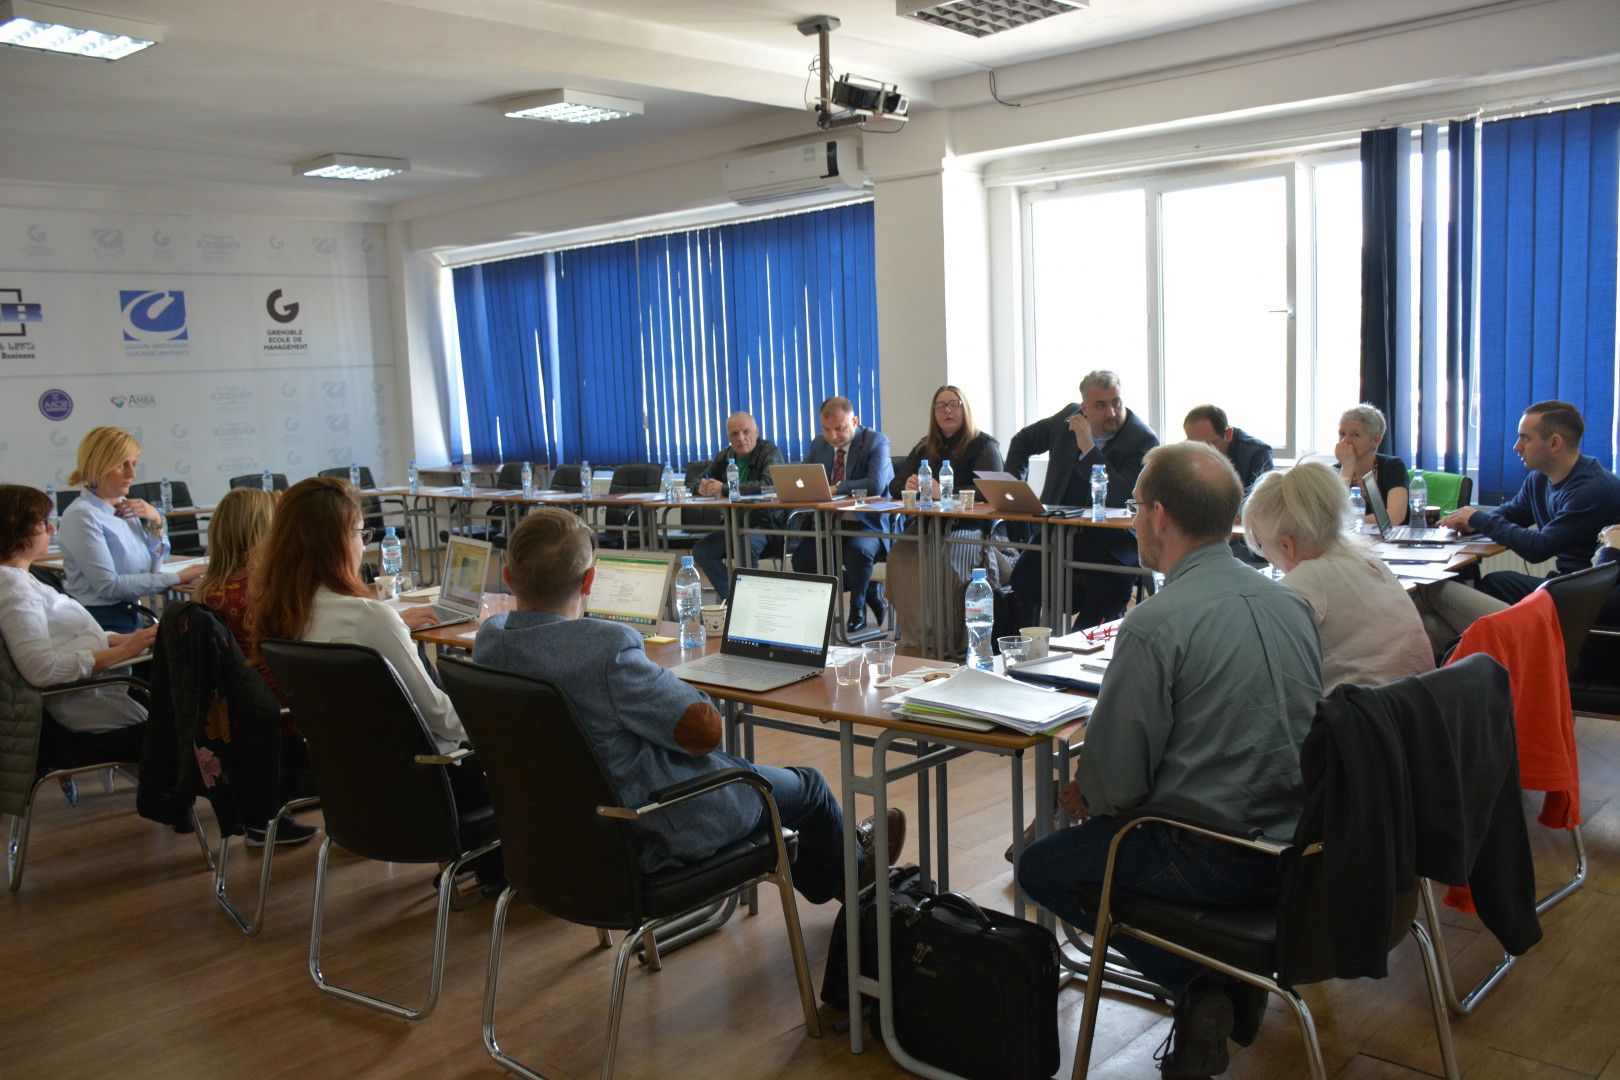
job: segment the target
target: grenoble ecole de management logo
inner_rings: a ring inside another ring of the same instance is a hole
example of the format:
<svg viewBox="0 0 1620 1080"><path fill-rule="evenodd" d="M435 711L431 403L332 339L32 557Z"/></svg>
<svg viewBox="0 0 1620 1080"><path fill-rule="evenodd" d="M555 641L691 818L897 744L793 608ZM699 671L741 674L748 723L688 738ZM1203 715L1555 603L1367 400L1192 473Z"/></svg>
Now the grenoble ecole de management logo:
<svg viewBox="0 0 1620 1080"><path fill-rule="evenodd" d="M123 341L159 345L189 340L184 292L180 290L120 290L120 304L123 321Z"/></svg>

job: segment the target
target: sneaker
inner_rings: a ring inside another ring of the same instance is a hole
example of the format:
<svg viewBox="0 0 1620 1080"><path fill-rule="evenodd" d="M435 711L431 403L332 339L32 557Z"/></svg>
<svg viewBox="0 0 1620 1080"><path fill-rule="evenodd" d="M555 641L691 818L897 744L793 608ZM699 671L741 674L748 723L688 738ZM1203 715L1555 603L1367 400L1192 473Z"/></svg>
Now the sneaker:
<svg viewBox="0 0 1620 1080"><path fill-rule="evenodd" d="M1233 1004L1234 1019L1231 1035L1232 1040L1241 1046L1247 1047L1255 1041L1262 1024L1270 994L1265 989L1240 980L1233 979L1228 982L1227 992Z"/></svg>
<svg viewBox="0 0 1620 1080"><path fill-rule="evenodd" d="M288 846L302 844L314 837L319 830L315 827L290 818L283 818L277 829L275 842L277 846ZM266 840L267 828L244 827L245 842L248 847L264 847Z"/></svg>
<svg viewBox="0 0 1620 1080"><path fill-rule="evenodd" d="M866 856L865 868L858 883L863 888L874 881L879 866L875 853L876 816L863 819L856 827L858 845ZM904 846L907 828L904 812L896 807L887 811L888 849L884 866L892 866L897 862Z"/></svg>
<svg viewBox="0 0 1620 1080"><path fill-rule="evenodd" d="M1224 1073L1229 1065L1226 1041L1233 1028L1233 1004L1223 986L1197 978L1174 1004L1172 1029L1155 1055L1162 1076L1171 1080L1199 1080Z"/></svg>

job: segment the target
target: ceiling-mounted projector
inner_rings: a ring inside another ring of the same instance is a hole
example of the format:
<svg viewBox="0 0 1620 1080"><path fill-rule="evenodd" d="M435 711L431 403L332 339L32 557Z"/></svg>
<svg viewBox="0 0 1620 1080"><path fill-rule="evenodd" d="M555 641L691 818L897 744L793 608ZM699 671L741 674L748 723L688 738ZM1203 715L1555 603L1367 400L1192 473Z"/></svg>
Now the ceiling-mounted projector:
<svg viewBox="0 0 1620 1080"><path fill-rule="evenodd" d="M816 67L820 76L820 97L814 108L818 126L823 130L862 125L872 118L905 124L909 110L909 98L900 92L897 85L866 77L844 74L833 80L831 73L829 33L840 25L840 20L831 15L821 15L799 22L796 26L803 35L818 37L819 55Z"/></svg>

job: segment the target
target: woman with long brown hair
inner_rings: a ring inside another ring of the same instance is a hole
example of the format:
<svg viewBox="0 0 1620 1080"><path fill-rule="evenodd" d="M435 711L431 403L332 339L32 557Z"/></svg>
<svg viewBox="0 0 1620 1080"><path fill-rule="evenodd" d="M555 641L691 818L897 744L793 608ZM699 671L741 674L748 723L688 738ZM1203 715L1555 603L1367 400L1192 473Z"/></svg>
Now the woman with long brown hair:
<svg viewBox="0 0 1620 1080"><path fill-rule="evenodd" d="M246 486L229 490L215 508L208 527L208 565L194 592L194 598L217 612L246 653L250 645L247 629L249 567L254 550L269 533L279 493ZM273 679L261 660L258 666L272 692L277 691Z"/></svg>

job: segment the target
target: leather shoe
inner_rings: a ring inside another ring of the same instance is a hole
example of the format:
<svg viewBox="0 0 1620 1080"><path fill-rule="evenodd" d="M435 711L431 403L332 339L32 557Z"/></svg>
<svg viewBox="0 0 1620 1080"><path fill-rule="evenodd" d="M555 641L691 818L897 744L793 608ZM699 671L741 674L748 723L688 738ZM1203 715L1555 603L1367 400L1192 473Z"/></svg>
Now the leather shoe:
<svg viewBox="0 0 1620 1080"><path fill-rule="evenodd" d="M865 864L858 883L863 888L874 881L879 864L875 854L876 823L874 815L863 820L856 826L857 844L866 857ZM890 808L887 812L888 844L884 867L893 866L898 860L906 840L907 824L903 811L897 808Z"/></svg>
<svg viewBox="0 0 1620 1080"><path fill-rule="evenodd" d="M872 611L875 617L877 625L881 627L884 623L886 616L886 603L883 582L874 582L870 582L866 590L866 604Z"/></svg>
<svg viewBox="0 0 1620 1080"><path fill-rule="evenodd" d="M853 634L864 630L867 624L865 612L864 609L851 614L846 625L846 629L849 634Z"/></svg>

